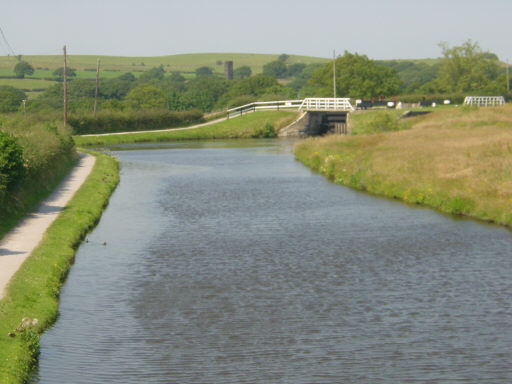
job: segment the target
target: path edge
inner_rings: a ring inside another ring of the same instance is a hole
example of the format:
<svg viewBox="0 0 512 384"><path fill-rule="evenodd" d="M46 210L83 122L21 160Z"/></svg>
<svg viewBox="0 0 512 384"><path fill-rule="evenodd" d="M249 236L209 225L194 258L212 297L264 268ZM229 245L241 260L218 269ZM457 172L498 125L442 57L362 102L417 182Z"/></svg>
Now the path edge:
<svg viewBox="0 0 512 384"><path fill-rule="evenodd" d="M84 182L60 214L47 230L42 240L10 280L4 297L0 301L0 384L9 383L23 383L28 381L37 361L39 353L39 336L54 323L58 315L59 292L74 261L76 250L87 234L97 225L104 210L107 206L111 195L119 183L119 164L117 159L103 153L80 149L80 151L95 156L96 160L93 169ZM22 332L15 331L23 318L38 319L37 324Z"/></svg>

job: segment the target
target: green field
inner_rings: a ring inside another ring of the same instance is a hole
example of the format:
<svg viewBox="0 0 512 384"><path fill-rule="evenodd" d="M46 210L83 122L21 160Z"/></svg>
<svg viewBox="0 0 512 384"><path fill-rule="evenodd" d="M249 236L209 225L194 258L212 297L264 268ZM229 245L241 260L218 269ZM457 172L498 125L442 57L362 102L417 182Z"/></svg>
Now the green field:
<svg viewBox="0 0 512 384"><path fill-rule="evenodd" d="M46 80L29 78L23 79L12 79L0 78L0 86L11 86L27 91L38 90L45 89L54 84L56 82Z"/></svg>
<svg viewBox="0 0 512 384"><path fill-rule="evenodd" d="M29 79L57 79L53 74L53 70L46 70L36 69L33 75L27 75L26 78ZM94 68L94 71L90 70L77 70L75 78L83 78L96 79L96 71ZM123 73L119 71L104 71L100 70L100 78L114 78L119 76ZM15 75L13 69L7 68L2 68L0 71L0 77L11 77ZM141 73L134 73L135 77L136 76Z"/></svg>
<svg viewBox="0 0 512 384"><path fill-rule="evenodd" d="M195 77L194 71L198 68L204 66L210 67L216 74L224 74L224 61L233 60L235 69L241 66L250 66L254 74L261 73L264 65L277 59L279 55L261 54L227 53L207 53L203 54L188 54L154 57L132 57L110 56L76 55L68 55L68 66L76 70L76 78L87 79L96 79L96 63L98 56L100 60L100 78L105 79L117 77L126 72L131 72L137 77L144 72L152 68L162 65L167 73L174 72L181 72L185 78L189 79ZM0 85L8 85L27 91L29 98L34 98L39 94L40 90L45 89L55 83L53 71L63 65L63 55L28 55L21 58L33 66L35 70L33 75L28 76L24 79L16 79L13 69L18 62L17 58L10 56L0 56ZM329 59L305 56L289 55L288 64L299 63L323 63Z"/></svg>
<svg viewBox="0 0 512 384"><path fill-rule="evenodd" d="M153 67L163 65L166 72L176 71L181 72L193 72L201 66L209 66L217 73L224 73L224 61L232 60L235 68L242 66L250 66L254 74L262 72L263 65L277 59L279 55L243 53L201 53L197 54L183 54L166 56L150 57L95 56L91 55L68 55L68 66L78 70L88 72L94 76L97 57L101 59L101 69L105 71L130 72L143 72ZM62 66L62 55L28 55L21 58L29 63L37 70L43 69L52 71L57 68ZM287 63L291 64L296 63L324 63L330 59L306 56L290 55ZM18 60L11 56L0 56L0 75L4 75L2 70L10 71L9 77L13 75L12 71Z"/></svg>

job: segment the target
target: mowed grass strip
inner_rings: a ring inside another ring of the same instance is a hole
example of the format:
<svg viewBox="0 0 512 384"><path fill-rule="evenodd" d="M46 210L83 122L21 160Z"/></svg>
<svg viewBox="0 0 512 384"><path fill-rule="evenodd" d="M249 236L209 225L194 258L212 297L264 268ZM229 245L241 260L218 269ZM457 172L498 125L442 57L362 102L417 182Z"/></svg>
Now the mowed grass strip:
<svg viewBox="0 0 512 384"><path fill-rule="evenodd" d="M512 227L512 105L502 107L486 108L455 108L437 112L411 121L412 129L394 132L344 137L334 136L306 140L295 147L295 155L297 159L336 183L348 186L374 194L402 200L408 203L429 206L446 213L468 216Z"/></svg>
<svg viewBox="0 0 512 384"><path fill-rule="evenodd" d="M162 142L192 140L205 140L224 139L247 138L258 137L258 131L266 126L266 124L271 124L276 131L288 125L297 119L299 113L287 111L270 111L251 113L246 115L199 128L165 131L157 131L145 133L138 133L118 135L92 136L73 136L76 146L96 146L151 142Z"/></svg>
<svg viewBox="0 0 512 384"><path fill-rule="evenodd" d="M30 372L37 362L39 343L39 335L55 321L58 313L58 295L62 284L74 259L76 249L83 238L98 221L119 179L118 170L118 162L113 158L103 154L95 154L97 159L91 174L67 206L48 230L39 246L26 261L10 282L6 296L0 302L0 384L20 383L28 381ZM37 325L23 332L14 332L24 317L39 319ZM7 333L15 333L16 337L10 337Z"/></svg>

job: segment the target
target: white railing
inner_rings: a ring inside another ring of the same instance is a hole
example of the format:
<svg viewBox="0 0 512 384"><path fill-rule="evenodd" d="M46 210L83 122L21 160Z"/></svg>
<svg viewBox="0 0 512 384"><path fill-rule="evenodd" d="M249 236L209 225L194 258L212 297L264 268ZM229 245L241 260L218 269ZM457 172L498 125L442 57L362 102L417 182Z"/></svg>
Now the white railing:
<svg viewBox="0 0 512 384"><path fill-rule="evenodd" d="M355 111L354 107L350 104L350 99L346 98L307 98L303 100L288 100L280 101L256 102L229 109L227 111L227 117L230 118L240 116L244 114L258 111L269 110L296 109L300 111Z"/></svg>
<svg viewBox="0 0 512 384"><path fill-rule="evenodd" d="M465 105L488 106L493 106L504 105L505 101L503 96L466 96L464 102Z"/></svg>
<svg viewBox="0 0 512 384"><path fill-rule="evenodd" d="M299 110L314 111L354 111L354 108L351 104L349 98L305 98L302 104L299 108Z"/></svg>
<svg viewBox="0 0 512 384"><path fill-rule="evenodd" d="M227 110L227 117L229 118L239 116L247 113L265 110L271 110L294 109L298 109L304 100L286 100L284 101L256 102L232 108Z"/></svg>

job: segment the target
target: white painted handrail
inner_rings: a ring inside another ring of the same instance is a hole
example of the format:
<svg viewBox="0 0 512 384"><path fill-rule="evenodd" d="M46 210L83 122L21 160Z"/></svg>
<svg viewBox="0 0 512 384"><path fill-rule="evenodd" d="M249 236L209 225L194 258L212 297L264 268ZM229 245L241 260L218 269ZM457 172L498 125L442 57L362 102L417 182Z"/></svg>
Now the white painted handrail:
<svg viewBox="0 0 512 384"><path fill-rule="evenodd" d="M306 98L303 102L299 109L299 110L314 111L354 111L354 107L350 104L350 99L346 98Z"/></svg>
<svg viewBox="0 0 512 384"><path fill-rule="evenodd" d="M308 111L355 111L348 98L307 98L303 100L287 100L263 102L255 102L226 110L228 118L242 115L248 113L263 110L270 110L293 109Z"/></svg>
<svg viewBox="0 0 512 384"><path fill-rule="evenodd" d="M464 102L465 105L488 106L493 106L504 105L505 101L503 96L466 96Z"/></svg>

